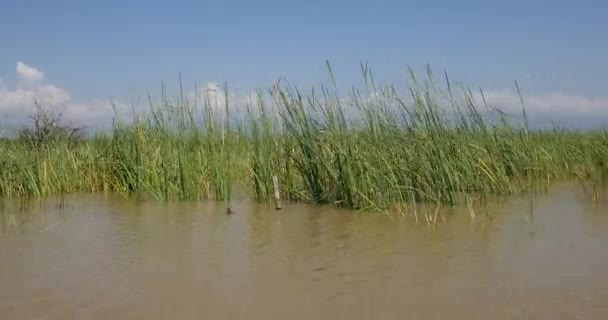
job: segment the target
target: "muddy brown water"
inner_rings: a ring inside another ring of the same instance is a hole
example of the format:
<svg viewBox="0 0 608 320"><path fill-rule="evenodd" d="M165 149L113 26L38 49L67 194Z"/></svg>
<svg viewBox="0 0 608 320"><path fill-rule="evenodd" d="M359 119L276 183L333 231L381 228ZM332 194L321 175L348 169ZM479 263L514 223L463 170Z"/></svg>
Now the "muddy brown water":
<svg viewBox="0 0 608 320"><path fill-rule="evenodd" d="M562 185L541 196L510 199L491 208L492 219L479 215L473 221L465 208L452 210L445 222L434 227L381 214L361 213L302 205L286 205L283 212L244 200L234 202L235 214L227 217L223 204L136 202L105 195L72 195L62 200L50 199L25 206L6 200L0 203L0 319L608 319L608 207L603 198L594 203L574 185Z"/></svg>

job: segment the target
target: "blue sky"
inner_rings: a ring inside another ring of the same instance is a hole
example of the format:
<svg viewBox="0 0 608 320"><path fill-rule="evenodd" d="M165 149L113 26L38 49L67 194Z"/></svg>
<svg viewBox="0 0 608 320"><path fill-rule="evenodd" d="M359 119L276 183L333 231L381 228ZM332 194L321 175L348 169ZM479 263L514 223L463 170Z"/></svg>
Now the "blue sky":
<svg viewBox="0 0 608 320"><path fill-rule="evenodd" d="M179 71L186 86L228 81L231 86L246 93L258 87L266 88L279 76L304 87L327 79L325 60L332 62L340 84L346 87L360 81L359 62L366 61L372 66L378 78L387 82L405 82L407 65L422 71L427 62L438 72L447 69L453 79L474 87L480 86L501 100L508 101L506 91L512 89L514 80L518 80L526 93L544 110L550 102L558 105L559 112L568 111L568 104L581 104L594 111L608 107L605 77L608 73L608 5L603 1L437 1L218 1L67 1L3 0L0 4L0 108L16 110L11 104L24 103L19 98L28 98L27 90L39 90L40 86L25 86L24 81L34 70L40 73L32 82L46 85L46 90L60 96L60 101L77 105L81 108L96 108L109 98L126 99L145 94L146 89L157 91L162 80L175 87Z"/></svg>

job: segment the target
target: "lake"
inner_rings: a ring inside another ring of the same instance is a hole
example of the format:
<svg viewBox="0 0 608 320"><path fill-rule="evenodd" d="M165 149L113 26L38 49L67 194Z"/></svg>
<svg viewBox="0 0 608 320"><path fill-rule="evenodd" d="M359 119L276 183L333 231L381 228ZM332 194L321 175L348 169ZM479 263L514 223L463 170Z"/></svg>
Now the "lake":
<svg viewBox="0 0 608 320"><path fill-rule="evenodd" d="M228 216L222 203L197 202L171 203L126 200L113 195L79 194L24 204L11 200L0 201L0 319L608 319L608 200L601 197L596 201L574 184L555 185L547 194L506 199L489 205L472 217L467 207L441 211L446 220L431 226L421 219L416 223L399 215L352 211L308 205L284 204L283 211L275 211L270 204L257 204L241 196L233 204L235 214Z"/></svg>

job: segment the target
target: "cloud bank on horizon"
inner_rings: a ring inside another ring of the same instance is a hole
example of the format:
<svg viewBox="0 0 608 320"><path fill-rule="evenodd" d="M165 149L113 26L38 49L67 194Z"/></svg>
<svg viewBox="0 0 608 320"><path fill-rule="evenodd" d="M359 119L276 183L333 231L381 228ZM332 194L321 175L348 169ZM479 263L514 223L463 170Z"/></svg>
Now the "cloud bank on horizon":
<svg viewBox="0 0 608 320"><path fill-rule="evenodd" d="M70 93L65 89L49 83L45 83L45 73L40 70L21 61L18 61L15 70L17 78L15 85L11 88L5 83L0 80L0 114L4 120L10 120L23 121L24 117L33 110L35 102L39 102L41 105L55 108L62 113L67 120L78 122L89 122L94 121L102 117L111 116L112 110L112 106L110 102L96 101L81 101L74 99Z"/></svg>
<svg viewBox="0 0 608 320"><path fill-rule="evenodd" d="M101 99L90 101L76 100L69 91L47 82L45 72L18 60L15 70L17 78L16 82L12 87L3 82L0 74L0 114L3 119L21 119L31 111L36 100L46 106L57 108L67 120L85 124L105 122L110 122L113 116L113 101ZM552 92L528 93L524 91L523 96L527 112L545 117L549 120L556 120L572 118L583 119L600 119L608 120L608 97L590 97L558 91ZM521 113L521 104L520 97L514 89L502 89L483 90L484 97L489 106L497 108L508 113ZM199 89L197 97L194 92L189 93L188 97L202 100L208 99L215 108L222 111L225 101L221 86L214 82L210 82ZM233 93L229 95L231 108L245 108L247 104L255 104L255 94L251 93L239 95ZM483 106L481 93L474 93L474 97L479 106ZM114 102L114 106L132 108L124 103Z"/></svg>

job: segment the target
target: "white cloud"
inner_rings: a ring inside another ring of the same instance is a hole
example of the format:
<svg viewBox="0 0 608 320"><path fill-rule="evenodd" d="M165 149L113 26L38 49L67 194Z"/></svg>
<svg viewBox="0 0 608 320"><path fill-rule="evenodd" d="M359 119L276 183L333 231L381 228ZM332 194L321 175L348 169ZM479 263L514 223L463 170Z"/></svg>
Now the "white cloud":
<svg viewBox="0 0 608 320"><path fill-rule="evenodd" d="M44 77L44 73L20 61L17 63L16 70L18 81L16 87L12 89L2 82L0 82L0 112L6 114L13 114L25 111L32 106L35 101L52 106L68 104L72 99L70 95L66 90L50 84L43 83Z"/></svg>
<svg viewBox="0 0 608 320"><path fill-rule="evenodd" d="M226 98L224 88L219 85L215 82L210 82L203 86L196 92L197 96L197 102L201 105L208 104L214 112L220 115L225 114ZM234 90L229 89L228 98L229 113L238 113L245 112L249 106L253 110L257 110L258 106L257 92L240 93ZM268 107L270 104L270 99L264 94L264 102ZM194 98L196 94L192 93L189 97Z"/></svg>
<svg viewBox="0 0 608 320"><path fill-rule="evenodd" d="M12 90L5 86L0 84L0 111L12 113L25 110L33 105L35 100L47 105L60 105L69 102L71 98L68 92L62 89L52 85L40 85L34 88L26 88L18 87Z"/></svg>
<svg viewBox="0 0 608 320"><path fill-rule="evenodd" d="M45 76L44 73L20 61L17 62L16 71L19 80L27 84L35 84L43 81Z"/></svg>
<svg viewBox="0 0 608 320"><path fill-rule="evenodd" d="M85 102L74 99L67 90L44 82L45 76L43 72L20 61L16 65L17 82L13 88L9 87L5 82L0 81L0 118L4 119L3 124L13 122L19 123L23 121L25 115L32 111L35 102L39 102L42 106L53 108L62 113L66 120L76 122L80 124L95 124L100 121L109 121L113 114L110 102L99 101Z"/></svg>
<svg viewBox="0 0 608 320"><path fill-rule="evenodd" d="M581 95L562 92L542 92L544 93L522 94L526 110L532 112L551 112L579 114L601 114L608 113L608 97L586 97ZM521 103L519 95L516 91L507 89L501 89L497 90L483 91L486 101L490 107L494 107L506 112L521 112ZM479 106L484 104L480 93L476 93L474 97Z"/></svg>
<svg viewBox="0 0 608 320"><path fill-rule="evenodd" d="M208 103L215 111L219 111L225 109L226 97L223 89L217 83L211 82L206 85L206 86L202 88L201 92L199 94L200 101L203 103Z"/></svg>

